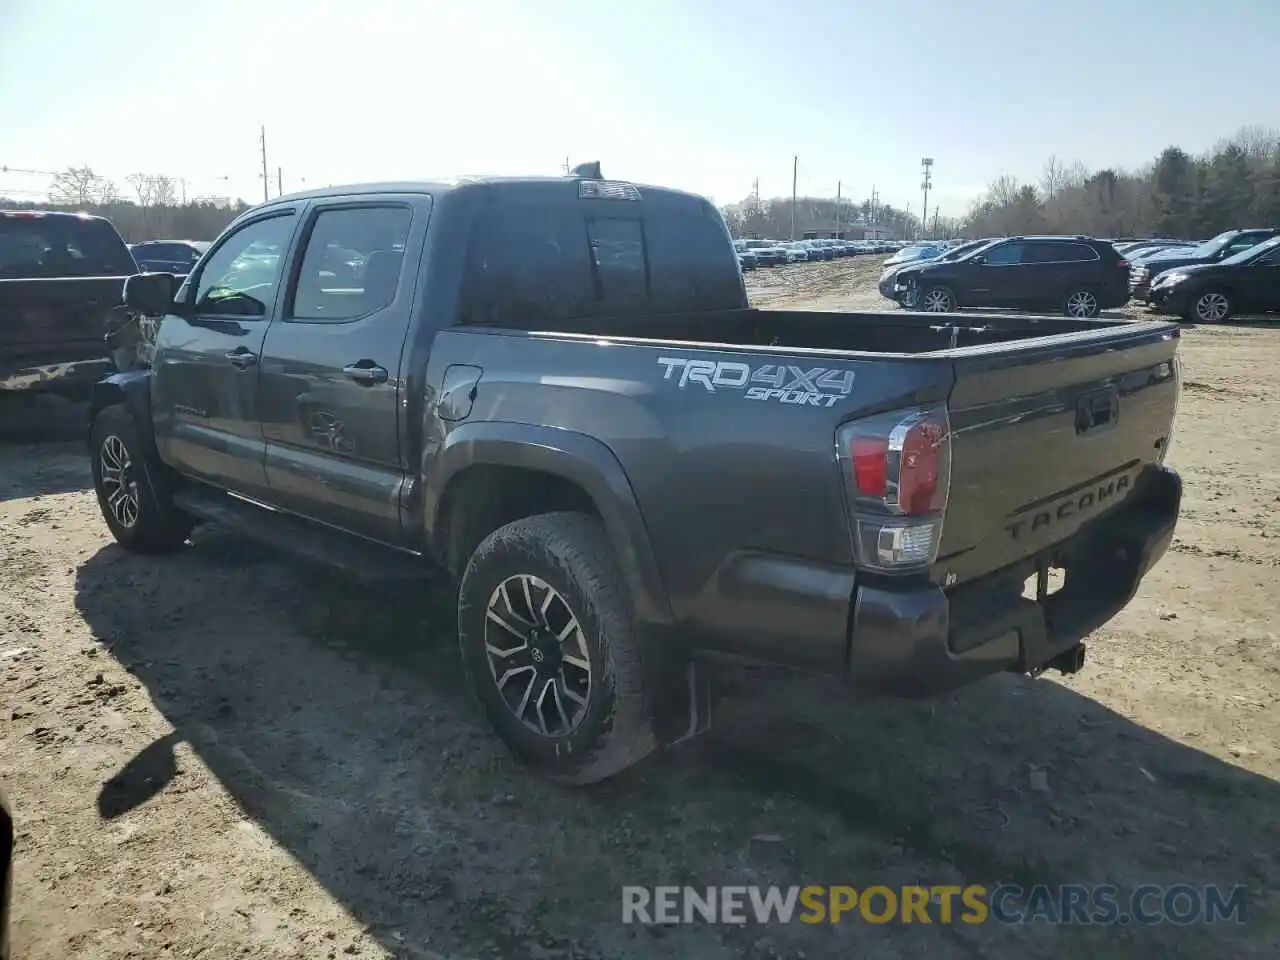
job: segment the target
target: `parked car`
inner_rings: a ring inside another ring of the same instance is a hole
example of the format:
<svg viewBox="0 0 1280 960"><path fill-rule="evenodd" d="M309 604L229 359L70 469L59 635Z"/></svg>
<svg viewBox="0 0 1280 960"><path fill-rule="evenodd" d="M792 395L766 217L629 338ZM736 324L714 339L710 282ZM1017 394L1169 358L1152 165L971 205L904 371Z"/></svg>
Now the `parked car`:
<svg viewBox="0 0 1280 960"><path fill-rule="evenodd" d="M1174 251L1189 250L1199 245L1197 242L1183 241L1172 243L1162 241L1150 244L1139 243L1130 247L1122 248L1117 245L1117 251L1123 254L1132 263L1138 259L1151 257L1167 251Z"/></svg>
<svg viewBox="0 0 1280 960"><path fill-rule="evenodd" d="M1251 228L1226 231L1198 246L1191 249L1166 250L1150 256L1135 258L1131 270L1129 284L1131 298L1148 301L1152 280L1162 272L1187 266L1220 262L1279 234L1280 228Z"/></svg>
<svg viewBox="0 0 1280 960"><path fill-rule="evenodd" d="M124 295L132 310L160 316L151 368L109 377L94 389L89 448L94 486L107 528L124 549L156 555L181 549L196 522L214 522L373 578L421 576L438 569L457 582L459 647L473 691L495 731L521 761L563 782L599 781L707 724L700 657L717 653L837 674L865 692L928 696L998 671L1079 670L1084 636L1121 610L1173 538L1182 484L1164 462L1179 390L1177 324L985 315L962 327L924 316L751 309L723 219L706 199L670 190L576 176L336 188L275 199L237 217L177 291L166 274L131 276ZM358 288L327 288L314 263L327 242L364 253ZM249 287L227 268L259 243L280 248L272 271ZM1063 590L1024 600L1023 581L1052 564L1067 570Z"/></svg>
<svg viewBox="0 0 1280 960"><path fill-rule="evenodd" d="M818 240L801 241L809 252L809 259L812 261L817 260L824 261L833 259L833 252L829 247L825 246Z"/></svg>
<svg viewBox="0 0 1280 960"><path fill-rule="evenodd" d="M879 293L885 298L898 301L902 305L912 309L915 305L915 299L919 289L913 285L902 291L896 289L895 277L900 271L911 263L922 262L912 260L885 267L881 275L878 285ZM994 242L991 238L969 241L964 241L945 250L932 259L943 261L952 261L960 259Z"/></svg>
<svg viewBox="0 0 1280 960"><path fill-rule="evenodd" d="M121 308L121 292L125 278L139 270L127 246L109 220L81 214L27 210L0 210L0 399L46 392L84 400L93 382L114 370L128 368L131 345L127 337L131 320Z"/></svg>
<svg viewBox="0 0 1280 960"><path fill-rule="evenodd" d="M787 263L796 262L807 262L811 259L809 247L802 241L794 241L786 245L787 259Z"/></svg>
<svg viewBox="0 0 1280 960"><path fill-rule="evenodd" d="M968 307L1005 307L1034 310L1055 309L1075 318L1096 317L1101 310L1122 306L1128 299L1129 263L1107 242L1084 237L1042 236L1006 238L954 261L913 264L900 270L895 279L895 293L907 294L914 285L916 308L932 312L949 312Z"/></svg>
<svg viewBox="0 0 1280 960"><path fill-rule="evenodd" d="M746 248L756 256L758 265L763 266L770 266L788 263L785 247L780 242L763 240L746 240Z"/></svg>
<svg viewBox="0 0 1280 960"><path fill-rule="evenodd" d="M1258 313L1280 310L1280 235L1219 262L1180 267L1161 273L1152 284L1149 295L1152 306L1161 312L1179 315L1192 322L1217 323L1225 321L1240 313Z"/></svg>
<svg viewBox="0 0 1280 960"><path fill-rule="evenodd" d="M940 255L943 251L941 247L932 245L909 245L893 253L889 258L885 260L883 266L887 268L913 262L930 260Z"/></svg>
<svg viewBox="0 0 1280 960"><path fill-rule="evenodd" d="M180 276L186 275L208 248L209 243L201 241L168 241L158 240L143 242L131 245L130 249L139 268L144 271L157 272L168 272Z"/></svg>
<svg viewBox="0 0 1280 960"><path fill-rule="evenodd" d="M1189 246L1193 247L1199 245L1199 241L1190 241L1167 238L1150 238L1138 240L1118 241L1112 243L1116 250L1130 258L1151 252L1157 249L1178 246Z"/></svg>

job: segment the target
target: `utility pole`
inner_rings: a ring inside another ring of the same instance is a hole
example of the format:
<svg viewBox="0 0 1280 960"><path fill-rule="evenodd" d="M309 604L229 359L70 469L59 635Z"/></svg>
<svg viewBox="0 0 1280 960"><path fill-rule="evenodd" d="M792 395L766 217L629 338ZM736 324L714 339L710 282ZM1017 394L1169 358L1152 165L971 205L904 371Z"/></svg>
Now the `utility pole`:
<svg viewBox="0 0 1280 960"><path fill-rule="evenodd" d="M793 157L793 186L791 212L790 233L790 240L795 241L795 230L797 195L798 171L798 155Z"/></svg>
<svg viewBox="0 0 1280 960"><path fill-rule="evenodd" d="M277 178L278 196L283 196L282 168L278 166L277 169Z"/></svg>
<svg viewBox="0 0 1280 960"><path fill-rule="evenodd" d="M840 232L840 225L842 194L842 181L838 181L837 188L835 223L835 233L838 239Z"/></svg>
<svg viewBox="0 0 1280 960"><path fill-rule="evenodd" d="M937 240L940 211L935 203L935 208L933 220L933 228L930 235Z"/></svg>
<svg viewBox="0 0 1280 960"><path fill-rule="evenodd" d="M873 234L873 239L879 239L879 222L878 193L874 183L871 195L871 219Z"/></svg>
<svg viewBox="0 0 1280 960"><path fill-rule="evenodd" d="M926 229L928 220L928 195L932 180L932 167L934 163L933 158L926 157L921 159L922 175L923 205L921 223L922 229Z"/></svg>
<svg viewBox="0 0 1280 960"><path fill-rule="evenodd" d="M567 155L564 162L564 171L566 176L570 174L571 169L570 164L570 159Z"/></svg>
<svg viewBox="0 0 1280 960"><path fill-rule="evenodd" d="M260 137L262 172L264 196L264 202L269 201L269 179L267 157L265 142L265 124L261 128Z"/></svg>

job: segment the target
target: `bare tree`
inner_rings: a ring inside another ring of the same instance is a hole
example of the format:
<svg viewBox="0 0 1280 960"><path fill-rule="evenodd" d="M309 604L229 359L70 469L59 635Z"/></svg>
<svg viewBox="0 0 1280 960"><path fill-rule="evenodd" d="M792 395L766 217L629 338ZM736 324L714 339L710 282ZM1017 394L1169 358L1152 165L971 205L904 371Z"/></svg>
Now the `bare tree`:
<svg viewBox="0 0 1280 960"><path fill-rule="evenodd" d="M77 167L73 166L56 175L49 188L49 199L55 203L82 206L87 206L102 201L102 186L107 182L94 173L92 169L86 165Z"/></svg>
<svg viewBox="0 0 1280 960"><path fill-rule="evenodd" d="M1047 160L1044 167L1041 184L1041 190L1047 202L1052 203L1065 185L1065 168L1061 160L1054 155Z"/></svg>
<svg viewBox="0 0 1280 960"><path fill-rule="evenodd" d="M176 181L168 177L142 173L133 173L126 179L135 191L139 206L145 208L176 205L177 197Z"/></svg>

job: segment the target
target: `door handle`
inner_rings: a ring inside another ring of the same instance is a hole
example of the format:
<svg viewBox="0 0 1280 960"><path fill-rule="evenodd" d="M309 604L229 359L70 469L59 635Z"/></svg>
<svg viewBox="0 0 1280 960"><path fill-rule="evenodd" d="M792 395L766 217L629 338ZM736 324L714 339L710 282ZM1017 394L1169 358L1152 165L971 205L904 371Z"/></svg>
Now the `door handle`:
<svg viewBox="0 0 1280 960"><path fill-rule="evenodd" d="M240 347L225 354L226 358L237 368L244 369L254 365L257 361L257 356L246 348Z"/></svg>
<svg viewBox="0 0 1280 960"><path fill-rule="evenodd" d="M343 374L349 379L361 384L372 385L386 382L390 376L387 369L370 361L360 361L343 367Z"/></svg>

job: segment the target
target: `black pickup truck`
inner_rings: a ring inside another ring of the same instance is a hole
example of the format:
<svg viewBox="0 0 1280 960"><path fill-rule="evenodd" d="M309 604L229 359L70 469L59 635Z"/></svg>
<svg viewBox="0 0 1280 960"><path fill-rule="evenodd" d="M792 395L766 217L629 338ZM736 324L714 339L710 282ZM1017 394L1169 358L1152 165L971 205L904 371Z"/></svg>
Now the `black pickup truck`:
<svg viewBox="0 0 1280 960"><path fill-rule="evenodd" d="M706 199L665 189L577 176L348 187L283 197L244 214L226 230L179 288L163 273L130 277L123 296L133 310L161 315L150 369L115 375L96 386L90 435L92 469L104 519L121 546L141 553L179 550L197 522L219 522L368 576L417 576L441 568L457 583L459 645L476 695L495 729L520 760L559 780L588 783L622 770L656 748L706 727L706 658L722 656L840 675L857 690L894 695L937 694L998 671L1078 670L1086 634L1119 612L1172 540L1182 483L1165 464L1179 390L1176 324L1026 316L855 314L750 309L726 224ZM1050 592L1050 568L1065 569L1065 584Z"/></svg>
<svg viewBox="0 0 1280 960"><path fill-rule="evenodd" d="M27 210L0 210L0 399L49 391L84 400L98 378L133 364L124 360L134 343L128 338L132 320L120 307L123 282L138 269L128 248L109 220L81 214ZM120 342L107 342L116 335Z"/></svg>

